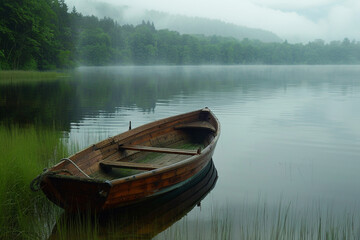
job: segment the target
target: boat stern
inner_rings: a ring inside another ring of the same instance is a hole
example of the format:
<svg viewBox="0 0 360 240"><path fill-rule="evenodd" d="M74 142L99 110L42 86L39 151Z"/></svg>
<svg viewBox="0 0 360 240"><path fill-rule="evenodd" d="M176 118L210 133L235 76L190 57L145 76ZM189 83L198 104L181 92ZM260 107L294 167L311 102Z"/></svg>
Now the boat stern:
<svg viewBox="0 0 360 240"><path fill-rule="evenodd" d="M94 211L101 210L107 198L112 185L109 181L105 181L62 175L48 175L43 178L40 184L40 187L46 196L54 203L68 211L83 211L89 210Z"/></svg>

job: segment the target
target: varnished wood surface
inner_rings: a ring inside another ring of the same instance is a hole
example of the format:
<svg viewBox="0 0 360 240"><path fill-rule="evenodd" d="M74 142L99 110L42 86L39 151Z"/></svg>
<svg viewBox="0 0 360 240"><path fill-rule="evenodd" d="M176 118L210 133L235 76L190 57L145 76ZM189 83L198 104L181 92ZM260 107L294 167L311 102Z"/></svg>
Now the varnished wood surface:
<svg viewBox="0 0 360 240"><path fill-rule="evenodd" d="M77 168L65 161L61 162L48 171L55 171L63 169L70 171L73 176L64 176L60 178L61 173L44 178L42 184L43 190L50 200L67 209L75 206L81 206L81 202L86 201L96 209L109 209L134 203L160 193L164 193L180 185L197 174L211 159L220 133L220 127L218 121L211 111L204 109L156 121L133 129L95 144L69 157L78 167L91 176L102 176L98 179L85 179ZM177 145L189 142L191 146L202 146L201 154L196 154L194 149L177 149ZM112 167L117 167L116 171L112 172L108 179L100 166L106 164ZM120 174L116 179L116 172L118 168L130 169L134 169L135 175L128 175ZM86 192L84 188L87 184L98 186L99 181L103 181L107 188L88 187ZM119 146L136 146L132 148L119 149ZM190 154L183 156L180 152ZM156 152L143 152L148 150Z"/></svg>
<svg viewBox="0 0 360 240"><path fill-rule="evenodd" d="M153 164L145 163L127 162L111 161L103 161L99 163L102 165L111 167L128 168L132 169L149 170L153 170L161 167L162 166Z"/></svg>
<svg viewBox="0 0 360 240"><path fill-rule="evenodd" d="M108 209L117 206L123 206L129 203L135 203L150 196L159 191L166 191L166 189L171 189L171 187L195 176L211 159L212 153L198 159L198 160L171 170L165 171L154 171L148 172L150 176L143 178L129 178L127 181L123 182L116 183L118 180L113 181L114 185L110 190L109 196L106 201L104 205L104 209Z"/></svg>
<svg viewBox="0 0 360 240"><path fill-rule="evenodd" d="M112 209L97 216L94 220L94 225L98 230L95 239L152 239L160 232L161 232L185 215L203 199L216 184L217 176L217 172L212 163L209 163L196 178L189 182L185 185L175 190L168 194L153 198L143 203L131 206L127 206L123 208ZM65 237L67 239L83 239L78 236L86 236L87 233L81 234L75 220L72 215L63 215L57 222L58 226L54 226L52 233L49 239L53 240L58 239L64 239L64 234L58 231L63 225L69 228Z"/></svg>
<svg viewBox="0 0 360 240"><path fill-rule="evenodd" d="M194 128L192 129L198 128L205 129L209 130L213 132L216 132L216 130L214 126L208 122L206 121L197 121L195 122L185 123L176 125L175 128L175 129L179 129Z"/></svg>
<svg viewBox="0 0 360 240"><path fill-rule="evenodd" d="M198 150L187 150L183 149L165 148L153 147L137 145L122 145L118 147L121 149L125 149L130 150L140 151L155 152L171 154L192 155L196 155L199 154Z"/></svg>

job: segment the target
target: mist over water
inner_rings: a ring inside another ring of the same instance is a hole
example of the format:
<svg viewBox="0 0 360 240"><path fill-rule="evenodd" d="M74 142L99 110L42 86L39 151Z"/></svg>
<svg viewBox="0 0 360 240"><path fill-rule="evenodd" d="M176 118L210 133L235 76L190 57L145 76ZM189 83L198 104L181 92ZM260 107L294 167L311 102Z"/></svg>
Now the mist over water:
<svg viewBox="0 0 360 240"><path fill-rule="evenodd" d="M358 109L360 98L360 66L167 66L115 67L86 67L78 68L70 79L59 82L12 85L2 86L0 92L7 100L1 107L1 122L12 121L21 124L35 121L45 126L55 126L58 130L63 132L65 141L85 147L100 140L127 130L130 121L134 127L159 119L209 106L221 122L221 135L213 158L219 177L216 187L203 202L201 208L195 208L190 217L214 205L226 206L230 209L244 208L263 201L270 205L277 206L280 201L286 203L290 202L298 208L316 205L327 206L335 211L359 204L360 162L360 115ZM14 93L15 89L18 92L28 92L20 96Z"/></svg>
<svg viewBox="0 0 360 240"><path fill-rule="evenodd" d="M245 202L257 202L261 199L277 205L280 200L296 202L299 206L317 202L337 208L357 204L360 194L358 190L360 179L358 172L360 165L360 113L356 110L360 103L360 85L357 77L360 72L359 66L217 66L186 67L147 66L149 67L126 67L82 68L75 74L79 84L88 87L92 85L112 86L101 93L109 99L120 97L125 86L127 94L121 101L108 100L109 109L101 107L96 114L91 114L70 125L69 141L82 141L84 146L96 141L92 138L107 137L127 130L129 120L134 127L162 118L198 109L207 106L217 115L221 124L221 136L214 157L214 161L219 173L219 179L209 201L227 204L231 209ZM90 94L84 100L89 101L95 97Z"/></svg>

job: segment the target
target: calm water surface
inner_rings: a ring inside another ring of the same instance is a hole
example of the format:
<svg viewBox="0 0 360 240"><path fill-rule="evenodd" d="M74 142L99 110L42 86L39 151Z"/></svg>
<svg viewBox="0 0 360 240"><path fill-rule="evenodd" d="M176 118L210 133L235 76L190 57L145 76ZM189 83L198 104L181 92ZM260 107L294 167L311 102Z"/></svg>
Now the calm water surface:
<svg viewBox="0 0 360 240"><path fill-rule="evenodd" d="M219 181L210 198L215 202L227 204L231 207L236 207L240 202L247 201L252 202L260 198L276 202L280 199L286 199L300 201L319 201L337 205L353 204L360 199L360 110L360 66L354 66L274 66L206 67L128 67L82 68L77 71L75 79L79 79L80 86L89 90L78 89L83 95L83 101L96 102L98 96L104 104L99 103L99 108L84 115L78 121L70 123L69 139L87 145L100 136L111 136L127 129L130 119L134 127L161 118L208 106L219 118L222 128L221 136L214 157L214 161L219 173Z"/></svg>
<svg viewBox="0 0 360 240"><path fill-rule="evenodd" d="M215 205L225 206L229 209L235 209L263 201L270 205L277 204L282 201L295 203L299 206L318 204L340 209L349 206L357 205L360 198L360 66L197 66L175 67L160 66L154 67L87 67L77 69L69 80L56 82L28 85L13 85L0 87L0 94L6 97L6 104L0 103L1 121L6 121L23 123L34 122L49 126L55 125L60 131L64 131L64 138L71 143L76 142L79 146L83 147L128 129L128 121L135 127L162 118L202 108L207 106L216 114L221 124L221 135L213 158L219 177L215 188L202 203L202 208L195 208L187 218L201 214L207 215L207 209Z"/></svg>

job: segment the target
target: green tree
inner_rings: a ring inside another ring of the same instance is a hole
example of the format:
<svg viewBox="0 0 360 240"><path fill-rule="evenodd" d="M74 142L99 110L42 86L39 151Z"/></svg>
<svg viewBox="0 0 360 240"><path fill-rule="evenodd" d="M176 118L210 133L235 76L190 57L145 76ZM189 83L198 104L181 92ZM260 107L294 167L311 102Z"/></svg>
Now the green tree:
<svg viewBox="0 0 360 240"><path fill-rule="evenodd" d="M136 64L151 64L151 63L155 58L156 48L156 44L155 39L153 35L155 29L152 28L152 26L143 22L142 24L137 26L130 40L130 46L133 58L133 62Z"/></svg>
<svg viewBox="0 0 360 240"><path fill-rule="evenodd" d="M109 63L110 59L110 51L111 53L110 44L110 37L100 28L93 29L87 29L82 32L79 37L79 44L78 49L81 63L88 65L104 65Z"/></svg>
<svg viewBox="0 0 360 240"><path fill-rule="evenodd" d="M59 50L69 50L68 47L60 47L65 43L72 44L70 39L67 41L60 37L69 33L65 29L68 24L58 20L67 17L67 8L64 1L48 0L20 0L16 1L8 0L2 0L0 3L0 13L1 17L0 30L0 47L6 59L7 65L10 69L49 69L59 67L59 56L65 56ZM61 62L65 62L63 58ZM55 11L61 9L62 11Z"/></svg>

